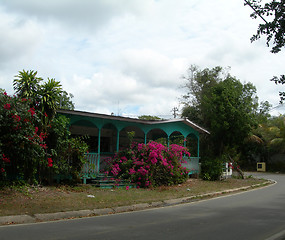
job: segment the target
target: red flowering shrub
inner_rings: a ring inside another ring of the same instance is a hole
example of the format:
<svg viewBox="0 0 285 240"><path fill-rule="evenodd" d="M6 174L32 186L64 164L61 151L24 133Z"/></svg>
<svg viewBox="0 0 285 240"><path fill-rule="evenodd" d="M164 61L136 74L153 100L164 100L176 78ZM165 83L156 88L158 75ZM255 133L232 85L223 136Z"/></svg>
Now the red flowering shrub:
<svg viewBox="0 0 285 240"><path fill-rule="evenodd" d="M66 175L75 178L79 175L81 169L84 161L84 154L87 149L87 144L79 139L70 138L70 133L68 129L68 119L62 116L56 116L56 111L59 107L67 109L74 109L74 105L68 96L67 92L63 91L60 83L54 79L49 79L44 83L42 78L37 77L37 72L22 70L14 79L13 84L16 96L11 97L5 92L1 90L0 95L0 180L21 180L34 183L38 181L42 183L51 183L54 174Z"/></svg>
<svg viewBox="0 0 285 240"><path fill-rule="evenodd" d="M45 142L46 134L43 130L40 119L41 113L30 108L30 101L23 101L22 99L15 96L12 97L3 92L0 96L0 108L0 179L4 179L7 174L11 176L16 176L21 179L33 182L36 174L39 168L43 169L46 166L52 166L47 160L47 153L46 151L47 147Z"/></svg>
<svg viewBox="0 0 285 240"><path fill-rule="evenodd" d="M139 187L146 188L153 186L170 185L178 184L186 181L189 172L181 165L183 161L183 155L191 156L187 149L181 146L173 144L168 148L161 144L156 142L150 142L147 144L137 143L133 143L129 149L119 152L111 159L109 159L106 173L114 176L115 178L120 179L129 180L134 183Z"/></svg>

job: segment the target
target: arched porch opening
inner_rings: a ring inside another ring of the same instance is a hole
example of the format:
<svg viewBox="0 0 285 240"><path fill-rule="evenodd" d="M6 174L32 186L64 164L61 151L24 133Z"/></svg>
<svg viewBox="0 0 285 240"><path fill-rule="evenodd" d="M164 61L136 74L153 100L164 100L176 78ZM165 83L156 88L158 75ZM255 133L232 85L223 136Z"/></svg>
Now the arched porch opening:
<svg viewBox="0 0 285 240"><path fill-rule="evenodd" d="M161 143L165 145L169 144L168 143L168 136L166 132L161 129L157 128L150 130L147 134L146 139L146 143L150 141L156 141Z"/></svg>
<svg viewBox="0 0 285 240"><path fill-rule="evenodd" d="M198 137L194 134L193 133L189 134L186 138L186 146L188 149L191 155L191 157L199 157L199 141Z"/></svg>
<svg viewBox="0 0 285 240"><path fill-rule="evenodd" d="M119 136L119 150L124 149L128 147L130 143L128 137L128 132L135 132L135 134L133 140L134 142L143 143L144 143L145 139L145 135L144 133L139 127L135 126L127 126L120 131Z"/></svg>
<svg viewBox="0 0 285 240"><path fill-rule="evenodd" d="M185 146L187 147L189 152L190 152L190 159L185 157L184 160L183 166L187 168L189 171L189 175L196 175L200 172L199 157L199 137L196 135L192 133L190 133L186 138Z"/></svg>
<svg viewBox="0 0 285 240"><path fill-rule="evenodd" d="M103 154L113 154L115 151L116 153L117 145L117 128L111 123L107 123L101 128L100 141L100 153Z"/></svg>
<svg viewBox="0 0 285 240"><path fill-rule="evenodd" d="M178 131L175 131L171 133L169 137L169 144L175 144L179 145L184 146L184 141L185 139L182 133Z"/></svg>
<svg viewBox="0 0 285 240"><path fill-rule="evenodd" d="M113 155L116 151L117 147L117 139L118 131L116 127L111 123L106 123L100 130L99 136L98 138L100 149L100 151L98 151L99 159L99 164L98 168L100 172L101 171L105 169L107 164L107 159L113 156Z"/></svg>
<svg viewBox="0 0 285 240"><path fill-rule="evenodd" d="M89 147L89 152L98 152L98 140L99 130L97 126L93 123L91 121L85 120L79 120L81 121L77 121L70 126L71 137L73 137L88 136L83 140L87 143Z"/></svg>

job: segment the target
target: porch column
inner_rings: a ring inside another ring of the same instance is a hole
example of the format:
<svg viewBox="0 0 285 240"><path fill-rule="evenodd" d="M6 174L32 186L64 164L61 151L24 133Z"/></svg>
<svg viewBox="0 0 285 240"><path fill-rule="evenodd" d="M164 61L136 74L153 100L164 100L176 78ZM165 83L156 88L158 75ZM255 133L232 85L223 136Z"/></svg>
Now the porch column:
<svg viewBox="0 0 285 240"><path fill-rule="evenodd" d="M117 142L116 151L119 152L119 140L120 132L121 131L117 130Z"/></svg>
<svg viewBox="0 0 285 240"><path fill-rule="evenodd" d="M187 145L186 144L187 139L188 138L184 137L183 147L184 145L185 149ZM185 157L185 152L183 156Z"/></svg>
<svg viewBox="0 0 285 240"><path fill-rule="evenodd" d="M101 143L100 145L101 137L101 128L98 128L98 155L97 166L97 170L99 174L100 162L100 151L101 153L100 147Z"/></svg>
<svg viewBox="0 0 285 240"><path fill-rule="evenodd" d="M169 148L170 143L170 139L168 135L167 137L167 147Z"/></svg>
<svg viewBox="0 0 285 240"><path fill-rule="evenodd" d="M197 138L197 156L199 159L199 135Z"/></svg>

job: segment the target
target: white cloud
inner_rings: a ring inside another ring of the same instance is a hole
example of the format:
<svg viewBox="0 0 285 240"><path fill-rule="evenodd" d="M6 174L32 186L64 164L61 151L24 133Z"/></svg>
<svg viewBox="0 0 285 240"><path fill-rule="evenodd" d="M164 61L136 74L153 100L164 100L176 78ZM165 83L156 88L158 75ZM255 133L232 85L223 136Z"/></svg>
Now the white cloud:
<svg viewBox="0 0 285 240"><path fill-rule="evenodd" d="M0 64L4 64L16 58L20 58L23 56L28 56L34 52L41 41L41 31L39 27L33 21L22 19L14 15L9 15L0 8L0 39L1 37L0 46L0 53L1 51L0 60Z"/></svg>
<svg viewBox="0 0 285 240"><path fill-rule="evenodd" d="M275 106L279 101L278 92L284 87L276 85L268 80L274 75L284 74L284 53L271 54L263 40L251 43L249 39L256 30L258 22L249 18L251 9L243 6L243 2L239 0L226 1L186 0L177 1L169 0L89 0L79 1L75 0L49 1L25 0L0 0L0 67L0 87L11 91L13 77L20 69L37 70L39 75L45 78L54 77L61 82L65 90L74 94L75 105L78 110L93 111L101 113L134 114L169 115L172 108L179 105L178 99L182 93L179 87L182 83L181 75L185 74L189 65L195 64L202 68L220 66L224 67L231 66L231 73L243 82L252 82L258 88L258 95L261 100L268 100Z"/></svg>

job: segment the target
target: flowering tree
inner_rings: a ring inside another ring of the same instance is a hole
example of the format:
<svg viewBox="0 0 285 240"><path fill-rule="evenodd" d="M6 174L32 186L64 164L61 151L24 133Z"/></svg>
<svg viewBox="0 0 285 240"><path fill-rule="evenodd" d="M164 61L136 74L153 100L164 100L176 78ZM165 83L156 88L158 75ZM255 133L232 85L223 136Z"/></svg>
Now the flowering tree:
<svg viewBox="0 0 285 240"><path fill-rule="evenodd" d="M56 110L60 106L61 96L63 92L60 83L51 78L45 83L40 83L43 79L36 76L38 72L22 70L16 77L13 84L17 96L10 96L3 90L0 91L0 180L15 179L20 179L34 184L38 179L41 182L51 182L53 173L67 175L77 178L79 174L84 161L84 154L87 150L87 144L80 139L71 139L68 127L68 120L62 116L55 117ZM69 97L65 96L66 99L69 104Z"/></svg>
<svg viewBox="0 0 285 240"><path fill-rule="evenodd" d="M146 188L153 186L170 185L181 183L187 179L188 175L188 171L182 167L183 159L183 155L190 157L190 154L187 149L181 146L173 144L169 148L157 142L149 142L148 144L138 143L132 143L129 149L124 150L116 154L114 158L109 159L108 168L106 173L112 175L118 179L129 180L134 183L139 187Z"/></svg>
<svg viewBox="0 0 285 240"><path fill-rule="evenodd" d="M41 117L42 113L30 107L31 100L14 96L8 96L6 92L0 96L0 158L3 158L0 162L0 174L1 178L5 178L7 170L11 176L18 174L17 175L21 178L30 181L34 180L36 169L41 167L41 169L52 166L52 158L46 153L47 146L45 142L47 135L42 129L41 124Z"/></svg>

